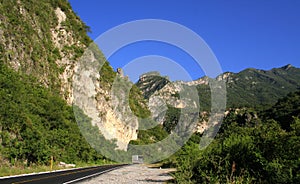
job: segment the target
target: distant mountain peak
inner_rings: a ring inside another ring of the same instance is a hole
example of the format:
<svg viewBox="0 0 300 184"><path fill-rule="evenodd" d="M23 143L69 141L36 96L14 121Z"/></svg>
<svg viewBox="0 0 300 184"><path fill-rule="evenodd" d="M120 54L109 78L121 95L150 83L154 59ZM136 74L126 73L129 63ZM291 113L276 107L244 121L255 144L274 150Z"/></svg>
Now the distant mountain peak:
<svg viewBox="0 0 300 184"><path fill-rule="evenodd" d="M228 107L250 106L250 107L258 105L271 104L275 103L277 99L297 90L300 86L300 68L296 68L289 64L280 68L274 68L270 70L264 70L252 68L248 68L238 73L226 72L216 77L215 80L220 81L225 81L227 89L227 97ZM156 91L160 91L161 93L167 95L166 90L171 94L174 90L169 89L171 85L166 85L165 80L161 77L150 76L147 80L139 81L138 86L146 97L156 93ZM210 93L211 93L209 84L212 79L206 76L205 76L196 80L187 82L181 82L180 85L196 86L198 91L201 103L205 108L209 108ZM173 83L170 80L169 83Z"/></svg>
<svg viewBox="0 0 300 184"><path fill-rule="evenodd" d="M293 67L291 64L289 64L284 66L283 65L282 69L287 70L288 70Z"/></svg>
<svg viewBox="0 0 300 184"><path fill-rule="evenodd" d="M231 72L226 72L222 74L219 75L219 77L218 75L216 79L219 81L223 80L227 80L234 74Z"/></svg>

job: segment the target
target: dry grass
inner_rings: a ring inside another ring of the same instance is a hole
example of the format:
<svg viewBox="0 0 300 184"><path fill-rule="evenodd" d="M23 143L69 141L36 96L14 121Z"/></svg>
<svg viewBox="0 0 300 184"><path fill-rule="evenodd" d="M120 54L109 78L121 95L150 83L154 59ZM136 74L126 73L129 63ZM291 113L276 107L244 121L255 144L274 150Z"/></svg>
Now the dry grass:
<svg viewBox="0 0 300 184"><path fill-rule="evenodd" d="M34 165L27 167L24 163L18 162L13 165L9 164L9 162L0 159L0 177L6 176L10 176L23 174L36 173L42 172L51 171L51 169L49 165ZM107 161L102 161L104 162L94 163L76 163L76 168L85 167L97 166L102 165L109 164L113 164L113 162ZM65 169L67 169L60 166L58 166L58 163L54 163L53 166L52 171Z"/></svg>

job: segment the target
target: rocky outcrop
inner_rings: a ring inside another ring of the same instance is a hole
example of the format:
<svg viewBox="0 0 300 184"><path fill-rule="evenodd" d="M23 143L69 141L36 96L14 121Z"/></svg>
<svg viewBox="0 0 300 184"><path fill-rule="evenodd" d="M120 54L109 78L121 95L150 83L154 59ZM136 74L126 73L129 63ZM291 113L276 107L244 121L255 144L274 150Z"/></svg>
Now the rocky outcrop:
<svg viewBox="0 0 300 184"><path fill-rule="evenodd" d="M202 113L203 112L210 112L213 100L215 103L215 108L222 107L225 111L224 103L227 96L227 108L248 107L275 103L277 99L286 95L290 92L295 91L300 88L300 83L298 79L300 78L300 69L296 68L291 65L287 65L280 68L275 68L271 70L259 70L251 68L245 70L238 73L226 72L218 76L214 79L207 77L203 77L194 81L186 82L180 81L164 83L161 76L146 75L142 75L137 85L139 86L145 96L149 99L151 112L154 112L154 118L162 124L164 121L165 109L159 111L153 109L156 107L167 107L169 106L180 109L186 108L188 100L182 98L183 87L186 86L197 88ZM214 119L220 119L220 117L225 115L222 113L212 115L211 122L207 120L208 115L200 113L198 125L196 126L195 131L199 132L203 132L206 127L215 123ZM211 87L215 87L214 99L211 98L212 93ZM219 82L224 85L212 85L213 83L217 83ZM228 94L217 94L220 92ZM219 106L218 101L222 102ZM248 114L246 119L249 119Z"/></svg>
<svg viewBox="0 0 300 184"><path fill-rule="evenodd" d="M67 1L55 2L57 1L30 2L23 0L19 0L14 3L10 1L4 1L1 5L0 26L1 24L0 41L1 60L5 62L14 69L19 72L35 77L45 86L60 94L70 105L72 102L72 89L71 81L74 71L75 64L81 52L85 49L88 42L87 36L84 29L84 25L74 13ZM83 34L80 30L84 32Z"/></svg>
<svg viewBox="0 0 300 184"><path fill-rule="evenodd" d="M64 13L59 6L55 10L55 16L56 14L58 20L57 24L55 28L51 29L51 37L54 44L57 49L57 50L62 57L55 61L59 68L60 67L64 71L59 74L60 83L61 83L60 87L60 91L64 98L68 103L68 104L72 104L73 100L72 82L70 82L74 74L74 68L76 64L76 62L74 58L74 53L70 52L65 52L65 48L69 48L75 46L81 48L85 48L86 46L76 39L73 32L71 30L67 30L63 25L67 18L65 13Z"/></svg>
<svg viewBox="0 0 300 184"><path fill-rule="evenodd" d="M106 61L98 47L92 44L94 47L92 52L87 51L91 41L85 32L89 29L73 11L68 1L35 1L29 2L25 0L17 0L16 2L12 1L5 1L1 2L0 11L1 12L0 19L0 60L4 62L17 71L31 76L37 78L41 84L51 89L54 93L59 94L70 105L74 104L78 106L91 118L94 125L98 126L105 138L110 139L116 139L118 148L125 150L129 141L137 138L138 123L128 104L128 92L132 84L123 75L122 71L118 70L117 78L124 81L125 85L117 90L112 90L113 86L110 81L115 78L114 72L100 72L101 68ZM107 63L106 69L113 70ZM103 75L110 75L105 78L103 81Z"/></svg>
<svg viewBox="0 0 300 184"><path fill-rule="evenodd" d="M126 151L129 141L137 139L138 119L131 111L129 104L129 94L131 87L133 84L121 77L117 75L113 84L108 84L108 87L104 87L103 83L100 82L101 73L99 72L103 66L103 59L102 61L95 57L95 52L100 52L100 51L87 49L80 61L75 68L75 73L73 83L74 95L74 99L73 103L82 109L91 119L93 125L98 126L101 133L105 138L110 140L114 139L116 140L117 148Z"/></svg>
<svg viewBox="0 0 300 184"><path fill-rule="evenodd" d="M137 85L142 91L146 98L149 98L149 108L152 113L152 118L160 124L164 123L166 116L165 116L169 106L180 109L186 112L190 110L190 113L197 112L199 111L199 103L198 105L199 100L197 95L197 91L191 83L185 83L181 81L171 82L165 77L160 76L158 72L149 72L148 74L143 74L137 84Z"/></svg>

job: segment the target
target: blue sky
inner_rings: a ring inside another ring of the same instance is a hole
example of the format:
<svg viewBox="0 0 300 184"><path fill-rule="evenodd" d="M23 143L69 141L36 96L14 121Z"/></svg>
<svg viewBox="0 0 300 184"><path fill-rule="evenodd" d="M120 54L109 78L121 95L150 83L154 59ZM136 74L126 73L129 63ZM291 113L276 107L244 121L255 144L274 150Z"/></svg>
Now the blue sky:
<svg viewBox="0 0 300 184"><path fill-rule="evenodd" d="M275 67L279 67L290 64L300 68L300 1L296 0L183 0L103 0L87 0L83 1L73 0L69 0L74 10L87 25L91 27L92 33L88 33L92 39L96 39L100 35L106 31L114 27L127 22L142 19L161 19L175 22L187 27L198 34L208 45L214 53L218 60L224 72L228 71L237 72L247 68L255 68L268 70ZM115 70L118 67L126 67L127 64L133 61L138 61L138 58L150 55L159 55L177 62L189 74L192 79L196 79L205 75L201 68L195 62L191 56L183 51L174 46L163 43L148 41L129 45L121 49L108 59ZM172 80L182 79L187 81L187 78L177 73L185 73L173 69L171 74L168 74L165 67L158 66L158 70L164 75L170 75ZM136 80L136 74L129 74L131 79ZM141 72L149 68L145 67ZM153 70L152 66L148 70Z"/></svg>

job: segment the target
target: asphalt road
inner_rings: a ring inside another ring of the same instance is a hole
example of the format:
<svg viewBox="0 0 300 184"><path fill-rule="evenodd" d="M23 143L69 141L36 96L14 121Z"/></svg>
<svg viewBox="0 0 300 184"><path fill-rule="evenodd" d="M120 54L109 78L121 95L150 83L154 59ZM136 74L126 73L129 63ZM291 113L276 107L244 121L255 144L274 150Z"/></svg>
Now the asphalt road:
<svg viewBox="0 0 300 184"><path fill-rule="evenodd" d="M13 177L4 179L0 179L0 184L64 184L75 183L79 181L81 181L88 178L94 177L101 174L121 167L126 165L106 165L104 166L91 167L85 168L75 169L64 171L53 172L40 174L24 176Z"/></svg>

